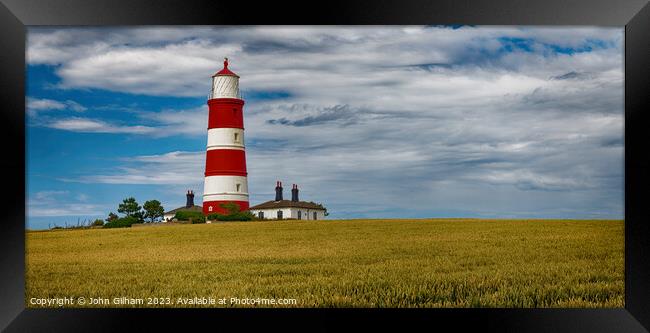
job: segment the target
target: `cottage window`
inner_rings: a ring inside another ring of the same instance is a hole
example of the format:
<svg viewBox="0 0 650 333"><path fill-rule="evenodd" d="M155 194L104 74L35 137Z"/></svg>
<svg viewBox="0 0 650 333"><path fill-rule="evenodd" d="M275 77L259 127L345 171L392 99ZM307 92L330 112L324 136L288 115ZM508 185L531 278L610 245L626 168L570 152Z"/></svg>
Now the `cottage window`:
<svg viewBox="0 0 650 333"><path fill-rule="evenodd" d="M259 213L258 211L258 216L260 219L264 219L264 212L260 211Z"/></svg>
<svg viewBox="0 0 650 333"><path fill-rule="evenodd" d="M302 219L302 212L300 211L298 211L298 219Z"/></svg>
<svg viewBox="0 0 650 333"><path fill-rule="evenodd" d="M278 210L277 213L277 219L282 219L283 217L283 212L280 210Z"/></svg>
<svg viewBox="0 0 650 333"><path fill-rule="evenodd" d="M313 220L317 220L317 212L313 212Z"/></svg>

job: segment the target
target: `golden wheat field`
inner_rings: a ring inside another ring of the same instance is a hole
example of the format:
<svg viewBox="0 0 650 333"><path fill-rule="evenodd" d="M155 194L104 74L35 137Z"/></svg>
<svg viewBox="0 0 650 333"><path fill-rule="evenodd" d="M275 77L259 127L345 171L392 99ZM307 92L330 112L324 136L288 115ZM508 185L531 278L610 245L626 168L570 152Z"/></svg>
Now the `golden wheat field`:
<svg viewBox="0 0 650 333"><path fill-rule="evenodd" d="M55 306L31 303L36 299L85 297L87 307L178 307L207 305L187 303L187 299L294 299L296 303L287 305L226 303L206 306L323 307L622 307L624 302L624 223L620 220L554 220L404 219L400 220L355 220L238 222L129 228L45 231L27 231L26 236L26 302L28 307ZM144 299L146 304L117 304L117 299ZM90 299L109 300L109 304L88 304ZM83 307L76 303L68 307Z"/></svg>

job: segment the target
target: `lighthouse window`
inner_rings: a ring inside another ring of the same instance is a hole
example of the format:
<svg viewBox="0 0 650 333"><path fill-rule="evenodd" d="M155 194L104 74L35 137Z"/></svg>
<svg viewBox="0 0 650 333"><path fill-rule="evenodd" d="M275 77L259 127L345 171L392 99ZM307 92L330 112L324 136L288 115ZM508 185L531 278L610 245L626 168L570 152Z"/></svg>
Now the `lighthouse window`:
<svg viewBox="0 0 650 333"><path fill-rule="evenodd" d="M212 212L213 208L212 206L209 206L208 211L211 212Z"/></svg>
<svg viewBox="0 0 650 333"><path fill-rule="evenodd" d="M234 133L234 140L235 142L239 142L239 137L238 133Z"/></svg>
<svg viewBox="0 0 650 333"><path fill-rule="evenodd" d="M236 191L239 192L240 192L240 188L241 184L236 184Z"/></svg>

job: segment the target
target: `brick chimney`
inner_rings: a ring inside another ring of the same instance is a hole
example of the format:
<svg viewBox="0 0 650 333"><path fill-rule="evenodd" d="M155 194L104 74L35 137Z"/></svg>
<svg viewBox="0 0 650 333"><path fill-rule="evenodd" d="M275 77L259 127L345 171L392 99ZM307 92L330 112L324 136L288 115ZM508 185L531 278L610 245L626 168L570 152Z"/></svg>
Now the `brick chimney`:
<svg viewBox="0 0 650 333"><path fill-rule="evenodd" d="M275 201L279 201L283 200L283 192L282 183L279 181L277 181L275 190L276 192Z"/></svg>
<svg viewBox="0 0 650 333"><path fill-rule="evenodd" d="M194 194L192 190L188 190L186 196L187 199L186 204L186 208L190 208L194 206L194 200L193 202L194 196Z"/></svg>
<svg viewBox="0 0 650 333"><path fill-rule="evenodd" d="M299 192L297 184L293 184L292 191L292 196L291 201L296 202L300 201L298 196Z"/></svg>

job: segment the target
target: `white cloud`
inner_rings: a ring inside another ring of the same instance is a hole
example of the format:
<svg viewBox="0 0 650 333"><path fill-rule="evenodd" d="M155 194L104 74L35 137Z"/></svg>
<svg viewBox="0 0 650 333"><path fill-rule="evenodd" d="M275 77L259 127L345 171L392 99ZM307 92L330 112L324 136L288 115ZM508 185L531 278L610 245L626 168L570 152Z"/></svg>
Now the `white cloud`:
<svg viewBox="0 0 650 333"><path fill-rule="evenodd" d="M117 133L140 134L146 134L154 132L156 129L152 127L138 125L134 126L125 126L117 125L98 120L87 119L85 118L74 117L71 118L56 120L49 124L48 127L70 131L90 133Z"/></svg>
<svg viewBox="0 0 650 333"><path fill-rule="evenodd" d="M55 207L30 206L27 211L27 215L30 217L46 217L69 216L104 216L104 207L100 205L84 204L74 203L76 204L60 204Z"/></svg>
<svg viewBox="0 0 650 333"><path fill-rule="evenodd" d="M148 123L148 125L126 124L120 124L113 121L106 121L99 119L87 117L36 117L35 113L29 124L35 126L47 127L74 132L87 133L106 133L140 135L144 135L157 138L178 135L197 136L203 133L207 127L207 107L197 107L199 108L174 110L168 109L157 112L145 112L128 108L118 109L118 110L131 112L140 123Z"/></svg>
<svg viewBox="0 0 650 333"><path fill-rule="evenodd" d="M157 184L161 185L196 184L202 183L203 178L202 171L205 161L205 152L187 152L176 151L158 155L147 155L121 159L127 165L115 168L109 174L100 174L89 176L83 176L77 179L65 179L69 181L92 183L117 184Z"/></svg>
<svg viewBox="0 0 650 333"><path fill-rule="evenodd" d="M37 192L33 195L34 199L39 201L42 202L48 202L52 200L56 197L59 196L64 195L69 193L68 191L58 190L51 190L49 191L41 191Z"/></svg>
<svg viewBox="0 0 650 333"><path fill-rule="evenodd" d="M39 111L60 110L71 110L77 112L82 112L87 110L87 108L80 104L74 101L70 100L60 101L49 99L27 98L27 113L33 117L37 116Z"/></svg>
<svg viewBox="0 0 650 333"><path fill-rule="evenodd" d="M477 64L481 67L494 68L504 67L534 76L555 68L566 70L569 65L586 66L596 71L604 66L620 63L621 53L607 49L598 49L584 54L547 57L540 53L517 52L497 58L491 58L502 46L499 37L535 39L534 47L543 48L546 44L578 48L590 44L592 40L605 40L609 43L620 45L622 38L622 29L584 28L485 27L456 29L413 27L363 27L359 28L285 27L257 27L253 28L198 28L98 29L30 30L28 52L30 64L46 63L59 65L57 73L62 79L60 86L64 88L98 88L123 92L167 96L206 96L209 88L209 76L220 67L221 60L225 55L232 58L233 67L242 77L242 84L248 89L280 89L293 91L298 94L311 92L321 84L328 90L332 89L332 83L338 83L341 91L349 90L344 86L354 84L360 89L375 87L387 80L408 83L414 73L407 66L422 64Z"/></svg>
<svg viewBox="0 0 650 333"><path fill-rule="evenodd" d="M160 136L185 135L192 136L203 136L206 134L208 115L207 105L189 109L168 109L157 112L151 112L138 114L141 119L152 121L155 123L156 130L155 135Z"/></svg>
<svg viewBox="0 0 650 333"><path fill-rule="evenodd" d="M47 217L70 216L97 216L104 215L104 206L97 204L84 203L89 197L85 194L81 193L77 195L76 200L72 197L69 191L55 190L40 191L30 195L27 204L27 216L32 217Z"/></svg>
<svg viewBox="0 0 650 333"><path fill-rule="evenodd" d="M587 189L593 187L589 184L578 180L574 178L562 178L551 175L540 174L526 170L501 170L495 171L491 170L483 174L466 177L470 180L480 181L500 185L513 185L522 190L548 190L552 191L561 190L572 190Z"/></svg>
<svg viewBox="0 0 650 333"><path fill-rule="evenodd" d="M28 109L37 110L58 110L66 108L65 104L61 102L49 99L28 99L27 105Z"/></svg>

